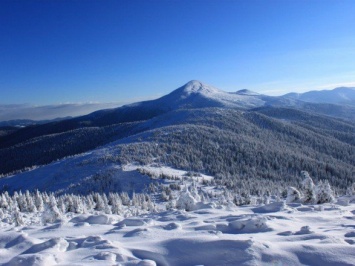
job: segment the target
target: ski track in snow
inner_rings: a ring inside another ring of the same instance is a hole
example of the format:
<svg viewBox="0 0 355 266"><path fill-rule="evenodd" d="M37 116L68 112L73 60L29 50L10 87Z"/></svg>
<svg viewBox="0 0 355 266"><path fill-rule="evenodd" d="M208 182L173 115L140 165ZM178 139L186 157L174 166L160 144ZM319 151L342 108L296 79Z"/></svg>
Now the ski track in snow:
<svg viewBox="0 0 355 266"><path fill-rule="evenodd" d="M0 221L0 265L7 265L206 265L321 265L325 266L344 265L355 265L355 203L345 206L333 204L316 205L286 204L282 202L275 202L267 205L242 207L228 206L212 206L189 212L177 210L164 211L126 218L115 215L79 215L68 217L59 223L43 225L31 225L16 227Z"/></svg>

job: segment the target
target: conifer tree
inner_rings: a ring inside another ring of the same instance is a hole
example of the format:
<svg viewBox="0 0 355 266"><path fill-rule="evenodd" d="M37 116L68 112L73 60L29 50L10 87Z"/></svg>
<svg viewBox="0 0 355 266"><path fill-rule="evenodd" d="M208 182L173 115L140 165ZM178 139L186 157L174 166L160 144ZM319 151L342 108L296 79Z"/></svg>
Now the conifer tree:
<svg viewBox="0 0 355 266"><path fill-rule="evenodd" d="M302 186L304 190L304 195L302 200L304 203L308 203L313 204L316 202L315 187L315 186L312 179L307 171L302 171L301 174L303 178Z"/></svg>
<svg viewBox="0 0 355 266"><path fill-rule="evenodd" d="M333 190L332 190L328 180L323 180L325 181L319 181L315 189L316 196L316 200L318 204L335 202L334 201L335 199Z"/></svg>

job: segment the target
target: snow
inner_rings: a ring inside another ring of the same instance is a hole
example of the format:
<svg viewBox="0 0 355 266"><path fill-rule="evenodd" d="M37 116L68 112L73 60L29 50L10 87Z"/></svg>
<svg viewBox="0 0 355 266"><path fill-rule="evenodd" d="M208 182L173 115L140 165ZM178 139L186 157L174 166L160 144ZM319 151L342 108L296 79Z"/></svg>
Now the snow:
<svg viewBox="0 0 355 266"><path fill-rule="evenodd" d="M214 87L195 80L192 80L183 86L175 90L171 93L156 100L154 102L156 106L169 106L173 109L184 107L189 107L193 106L198 108L205 107L223 107L246 108L252 108L262 106L265 104L265 100L263 99L263 95L253 93L237 94L239 93L228 92L218 89Z"/></svg>
<svg viewBox="0 0 355 266"><path fill-rule="evenodd" d="M149 177L142 175L136 171L137 167L122 169L122 166L116 163L103 163L99 160L106 155L114 154L115 147L109 148L99 148L89 153L84 153L79 155L66 158L59 161L48 164L26 172L20 173L16 175L3 178L0 179L0 186L6 186L9 191L18 191L26 189L32 191L37 189L43 191L61 193L89 193L96 190L98 185L94 180L96 175L109 178L113 180L113 186L117 186L117 190L125 191L130 193L134 190L136 192L141 192L144 187L150 183Z"/></svg>
<svg viewBox="0 0 355 266"><path fill-rule="evenodd" d="M287 204L283 202L273 202L267 205L239 207L233 206L220 206L188 211L174 209L125 218L115 215L79 215L65 218L60 222L44 225L35 224L24 226L16 226L0 221L0 265L7 265L355 265L355 204L350 202L347 206L331 204L317 205L303 205L299 203Z"/></svg>
<svg viewBox="0 0 355 266"><path fill-rule="evenodd" d="M341 104L345 104L354 105L355 103L355 88L353 87L339 87L332 90L309 91L304 93L288 93L282 97L296 99L307 102L316 103L324 103Z"/></svg>

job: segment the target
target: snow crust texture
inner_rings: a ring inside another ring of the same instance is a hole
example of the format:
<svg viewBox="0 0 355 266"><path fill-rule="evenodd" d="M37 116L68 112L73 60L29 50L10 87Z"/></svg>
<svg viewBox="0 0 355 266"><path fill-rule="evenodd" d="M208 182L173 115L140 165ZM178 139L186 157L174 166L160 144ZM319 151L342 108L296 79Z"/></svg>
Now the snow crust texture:
<svg viewBox="0 0 355 266"><path fill-rule="evenodd" d="M126 218L116 215L70 215L59 223L43 225L13 226L0 221L0 265L156 265L320 265L355 265L355 203L344 206L332 204L317 205L288 204L281 202L274 202L267 205L242 207L219 206L215 208L209 207L188 212L175 210L164 211ZM31 220L30 215L25 219Z"/></svg>

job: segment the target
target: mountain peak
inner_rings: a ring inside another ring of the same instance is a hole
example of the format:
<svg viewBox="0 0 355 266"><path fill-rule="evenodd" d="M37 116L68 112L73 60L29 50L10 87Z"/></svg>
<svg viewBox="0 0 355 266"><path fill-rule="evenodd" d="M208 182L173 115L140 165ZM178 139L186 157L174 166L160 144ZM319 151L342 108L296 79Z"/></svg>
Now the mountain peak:
<svg viewBox="0 0 355 266"><path fill-rule="evenodd" d="M218 89L211 86L205 84L197 80L191 80L183 86L181 88L184 92L189 94L192 93L196 93L207 94L221 92Z"/></svg>

